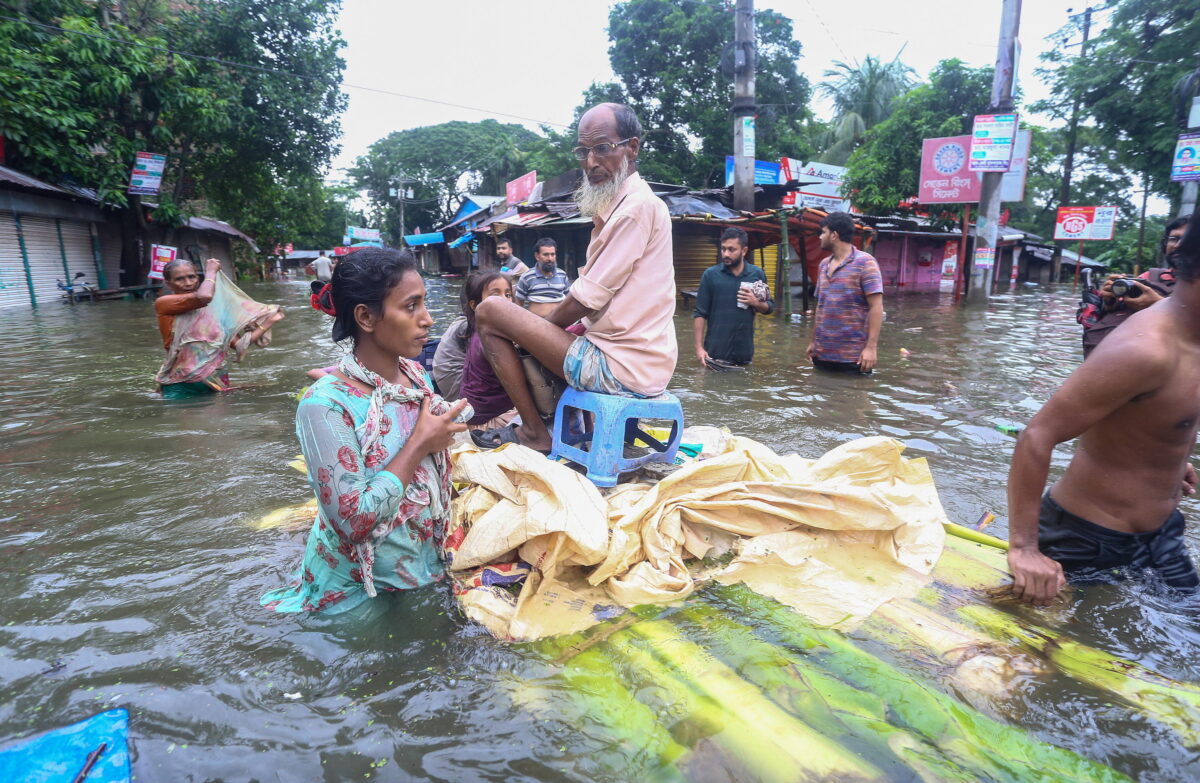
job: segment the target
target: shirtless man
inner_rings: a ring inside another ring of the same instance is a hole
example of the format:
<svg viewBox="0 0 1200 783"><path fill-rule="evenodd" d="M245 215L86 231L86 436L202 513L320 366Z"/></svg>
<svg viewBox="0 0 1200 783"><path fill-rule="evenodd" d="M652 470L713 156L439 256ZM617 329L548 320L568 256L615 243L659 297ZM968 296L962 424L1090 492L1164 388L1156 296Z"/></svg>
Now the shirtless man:
<svg viewBox="0 0 1200 783"><path fill-rule="evenodd" d="M1017 597L1035 604L1048 604L1065 585L1066 577L1087 570L1152 568L1169 587L1195 588L1200 579L1183 543L1184 518L1177 508L1181 495L1195 492L1196 474L1189 460L1200 424L1200 221L1193 221L1173 255L1178 281L1172 296L1132 316L1102 342L1033 418L1018 441L1009 476L1010 549L1008 558ZM1054 446L1077 437L1079 441L1066 473L1043 497L1039 511L1038 496L1045 484Z"/></svg>
<svg viewBox="0 0 1200 783"><path fill-rule="evenodd" d="M583 170L583 180L575 196L582 215L595 221L583 268L564 299L543 319L501 296L482 300L476 310L476 328L495 372L522 418L521 426L489 431L492 445L515 441L538 450L548 450L553 442L534 402L514 342L522 346L544 366L581 391L647 397L663 393L673 373L678 355L673 319L675 294L670 218L665 203L655 195L635 170L642 132L635 114L626 106L608 103L590 108L578 122L578 145L573 151ZM580 321L584 335L566 329Z"/></svg>

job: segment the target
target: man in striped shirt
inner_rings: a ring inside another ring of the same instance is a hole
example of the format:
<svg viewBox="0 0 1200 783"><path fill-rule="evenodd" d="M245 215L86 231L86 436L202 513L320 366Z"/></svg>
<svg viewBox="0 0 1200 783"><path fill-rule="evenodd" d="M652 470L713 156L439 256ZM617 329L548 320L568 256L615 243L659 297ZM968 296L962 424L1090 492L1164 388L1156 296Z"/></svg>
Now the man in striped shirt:
<svg viewBox="0 0 1200 783"><path fill-rule="evenodd" d="M557 243L552 238L540 238L535 245L535 267L521 276L514 293L516 300L520 303L527 304L530 312L543 317L553 310L556 305L564 299L571 284L565 273L556 266Z"/></svg>

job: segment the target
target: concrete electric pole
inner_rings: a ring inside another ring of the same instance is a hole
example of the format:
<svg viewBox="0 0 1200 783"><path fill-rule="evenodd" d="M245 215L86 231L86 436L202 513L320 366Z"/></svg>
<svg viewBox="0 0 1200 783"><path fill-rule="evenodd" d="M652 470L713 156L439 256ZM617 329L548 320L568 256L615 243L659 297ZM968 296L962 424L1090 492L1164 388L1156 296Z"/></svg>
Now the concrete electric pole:
<svg viewBox="0 0 1200 783"><path fill-rule="evenodd" d="M734 209L750 212L754 209L755 123L756 108L755 91L756 47L755 40L753 0L737 0L734 18L734 99L732 109L734 117Z"/></svg>
<svg viewBox="0 0 1200 783"><path fill-rule="evenodd" d="M976 259L985 256L980 251L992 250L992 264L980 267L971 261L970 285L967 297L967 303L985 303L991 294L994 265L998 260L994 252L998 243L1001 206L1001 188L1002 172L988 171L983 174L979 210L976 225ZM1021 0L1003 0L999 44L993 82L990 111L994 114L1009 114L1013 112L1012 93L1016 75L1016 50L1021 10Z"/></svg>
<svg viewBox="0 0 1200 783"><path fill-rule="evenodd" d="M1068 128L1067 147L1060 190L1058 206L1071 206L1071 185L1077 141L1079 119L1082 97L1080 93L1075 95ZM1082 41L1080 45L1080 58L1086 58L1092 20L1093 8L1089 6L1079 15L1083 17L1082 30ZM1058 282L1061 268L1061 250L1067 243L1059 241L1054 253L1053 268L1053 281Z"/></svg>

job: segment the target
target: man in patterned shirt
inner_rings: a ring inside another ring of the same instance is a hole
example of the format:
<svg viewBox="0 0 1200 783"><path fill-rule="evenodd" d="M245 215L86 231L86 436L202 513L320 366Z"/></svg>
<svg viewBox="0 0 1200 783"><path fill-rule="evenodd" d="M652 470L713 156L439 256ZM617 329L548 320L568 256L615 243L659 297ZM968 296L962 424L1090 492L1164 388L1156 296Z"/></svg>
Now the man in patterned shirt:
<svg viewBox="0 0 1200 783"><path fill-rule="evenodd" d="M872 256L854 247L852 243L855 228L853 218L846 212L833 212L821 221L820 243L823 249L832 253L820 263L817 284L817 306L813 338L805 354L817 369L844 372L868 374L874 369L877 359L877 345L883 320L882 281L877 262Z"/></svg>

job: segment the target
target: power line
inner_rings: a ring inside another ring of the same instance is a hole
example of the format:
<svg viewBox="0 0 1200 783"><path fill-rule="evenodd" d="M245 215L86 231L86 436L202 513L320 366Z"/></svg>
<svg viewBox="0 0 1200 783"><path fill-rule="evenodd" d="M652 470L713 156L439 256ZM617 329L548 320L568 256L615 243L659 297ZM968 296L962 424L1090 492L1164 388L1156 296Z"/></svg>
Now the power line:
<svg viewBox="0 0 1200 783"><path fill-rule="evenodd" d="M123 44L129 46L141 47L173 55L220 64L224 66L313 81L321 81L320 77L272 68L227 60L217 57L186 52L145 42L119 38L112 36L68 29L59 26L1 14L0 19L69 34ZM561 128L569 128L570 125L436 99L367 86L343 82L340 86L347 89L354 89L472 111L493 116L504 117Z"/></svg>

